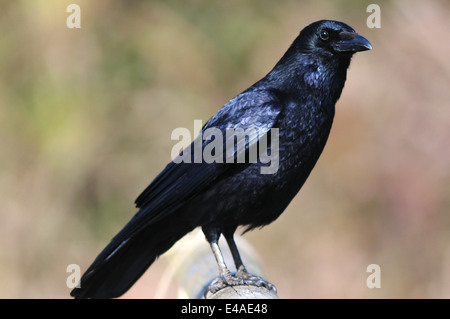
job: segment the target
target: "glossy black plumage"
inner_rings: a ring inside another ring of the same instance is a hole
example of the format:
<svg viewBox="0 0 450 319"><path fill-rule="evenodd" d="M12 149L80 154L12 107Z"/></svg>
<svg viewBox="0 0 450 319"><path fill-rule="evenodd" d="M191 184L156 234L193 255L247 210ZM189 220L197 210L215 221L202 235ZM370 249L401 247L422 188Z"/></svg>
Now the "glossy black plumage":
<svg viewBox="0 0 450 319"><path fill-rule="evenodd" d="M245 226L248 230L269 224L281 214L305 182L318 159L326 143L331 127L335 111L335 104L341 94L346 78L346 73L352 54L356 52L371 49L370 43L345 23L323 20L310 25L303 30L273 69L262 79L227 103L207 122L202 131L215 127L225 133L227 128L265 128L269 137L276 127L279 131L279 150L272 149L270 144L267 149L278 154L278 168L274 174L261 174L261 167L267 165L260 162L230 163L170 163L135 201L139 211L100 254L82 277L80 288L75 288L70 295L79 298L107 298L119 296L128 290L157 257L165 252L177 241L196 227L202 227L208 241L214 244L222 232L229 240L238 226ZM246 150L258 143L258 139L247 141ZM207 140L202 142L203 148L211 141Z"/></svg>

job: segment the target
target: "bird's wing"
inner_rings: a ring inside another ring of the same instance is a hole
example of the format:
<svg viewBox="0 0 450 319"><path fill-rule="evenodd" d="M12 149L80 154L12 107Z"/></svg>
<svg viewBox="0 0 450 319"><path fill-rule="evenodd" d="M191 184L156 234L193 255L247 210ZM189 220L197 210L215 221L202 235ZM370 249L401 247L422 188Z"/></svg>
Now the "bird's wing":
<svg viewBox="0 0 450 319"><path fill-rule="evenodd" d="M164 217L177 209L194 196L200 193L213 182L227 174L232 164L226 162L222 163L215 162L211 163L176 163L172 160L166 167L139 196L136 200L136 206L140 209L122 232L118 236L128 235L141 228L148 223ZM267 133L274 126L281 111L281 104L276 95L266 90L247 91L235 97L226 104L204 125L202 132L207 132L208 128L217 128L225 133L227 129L241 128L245 130L249 128L257 128L261 132ZM254 146L263 135L253 134L245 142L245 151ZM235 158L243 152L243 148L238 148L231 152L231 156ZM211 141L204 140L203 147ZM226 138L224 138L224 147L226 147ZM194 141L189 147L194 148Z"/></svg>

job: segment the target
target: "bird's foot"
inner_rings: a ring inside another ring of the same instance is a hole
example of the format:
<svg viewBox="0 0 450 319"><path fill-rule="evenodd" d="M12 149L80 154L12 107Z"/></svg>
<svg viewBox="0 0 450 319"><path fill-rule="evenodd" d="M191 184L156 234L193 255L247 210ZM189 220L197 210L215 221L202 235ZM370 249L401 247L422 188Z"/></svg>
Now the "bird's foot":
<svg viewBox="0 0 450 319"><path fill-rule="evenodd" d="M228 286L237 286L248 285L260 287L265 287L266 289L274 291L276 294L277 290L276 287L272 284L268 282L260 277L252 274L248 272L244 267L239 267L238 271L233 275L229 272L225 273L213 280L205 292L209 292L213 294L224 288Z"/></svg>
<svg viewBox="0 0 450 319"><path fill-rule="evenodd" d="M245 286L246 285L250 285L260 287L265 287L266 289L274 291L276 294L277 290L274 285L260 277L252 274L248 272L244 266L240 266L234 276L243 280Z"/></svg>

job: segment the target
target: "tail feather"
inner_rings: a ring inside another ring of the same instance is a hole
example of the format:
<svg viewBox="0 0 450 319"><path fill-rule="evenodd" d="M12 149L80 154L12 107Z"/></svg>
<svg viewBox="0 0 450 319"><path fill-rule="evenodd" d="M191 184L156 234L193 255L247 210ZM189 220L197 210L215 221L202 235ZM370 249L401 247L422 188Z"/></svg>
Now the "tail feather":
<svg viewBox="0 0 450 319"><path fill-rule="evenodd" d="M165 252L192 229L183 228L163 220L146 227L129 237L119 241L120 236L116 236L111 242L99 255L81 278L79 288L72 289L71 296L77 298L112 298L119 297L131 287L151 265L155 260L159 256Z"/></svg>

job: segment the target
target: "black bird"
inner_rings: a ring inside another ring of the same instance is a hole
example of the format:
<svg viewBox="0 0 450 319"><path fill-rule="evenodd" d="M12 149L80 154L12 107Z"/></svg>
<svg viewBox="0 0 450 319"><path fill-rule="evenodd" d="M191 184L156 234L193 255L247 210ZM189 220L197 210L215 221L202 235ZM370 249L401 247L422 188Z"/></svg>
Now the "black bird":
<svg viewBox="0 0 450 319"><path fill-rule="evenodd" d="M246 231L269 224L281 214L303 185L318 159L327 141L335 112L335 104L341 94L352 55L356 52L372 49L370 42L345 23L327 20L322 20L313 23L303 29L274 68L263 78L224 105L203 127L202 132L206 133L209 128L216 128L225 134L227 129L252 128L262 129L263 134L248 136L243 150L233 146L230 158L235 159L245 153L247 161L241 162L196 160L191 153L192 162L175 160L169 163L136 200L138 211L128 223L99 255L81 278L80 287L72 290L71 295L77 298L111 298L120 296L129 289L150 265L180 239L196 227L201 227L218 263L220 275L211 289L215 290L225 285L252 284L273 286L246 272L232 236L238 226L246 226ZM270 139L267 148L277 166L272 173L262 173L261 168L268 166L260 159L252 162L248 160L250 149L261 146L263 138ZM222 233L225 237L232 253L237 270L237 274L231 274L224 262L217 242ZM210 137L201 139L202 150L215 139ZM181 155L195 148L195 140Z"/></svg>

